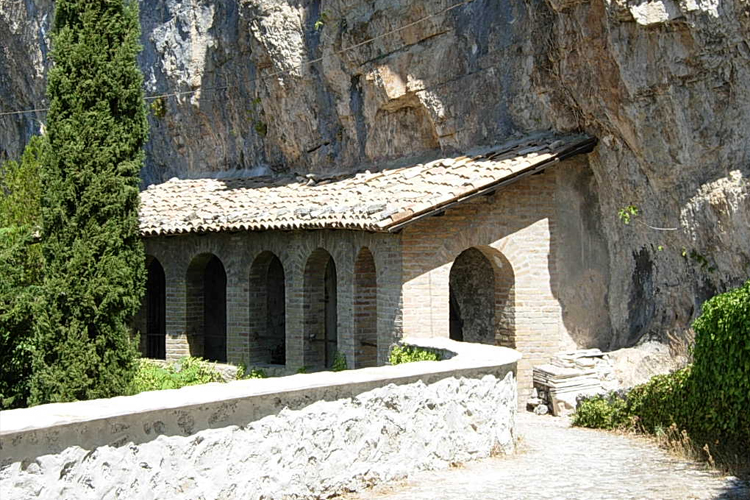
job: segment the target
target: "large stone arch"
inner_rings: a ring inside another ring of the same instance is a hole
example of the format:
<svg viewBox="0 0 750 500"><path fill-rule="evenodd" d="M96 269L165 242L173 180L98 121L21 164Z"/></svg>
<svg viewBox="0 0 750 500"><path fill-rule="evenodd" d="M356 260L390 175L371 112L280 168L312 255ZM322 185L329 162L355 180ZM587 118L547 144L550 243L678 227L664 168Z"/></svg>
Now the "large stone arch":
<svg viewBox="0 0 750 500"><path fill-rule="evenodd" d="M142 352L147 358L158 359L166 359L166 277L164 269L158 259L152 256L147 256L146 265L147 274L145 299L144 303L145 325L142 341Z"/></svg>
<svg viewBox="0 0 750 500"><path fill-rule="evenodd" d="M354 325L354 368L372 367L377 365L378 343L377 271L373 255L369 248L363 247L359 252L355 260L354 269L354 299L353 303Z"/></svg>
<svg viewBox="0 0 750 500"><path fill-rule="evenodd" d="M338 298L336 267L333 257L324 248L316 248L307 259L304 272L304 349L304 365L312 369L331 368L338 348L337 342L338 320L337 302Z"/></svg>
<svg viewBox="0 0 750 500"><path fill-rule="evenodd" d="M451 339L509 347L515 347L515 273L508 259L499 251L488 246L473 246L458 254L451 267L449 277L449 334Z"/></svg>
<svg viewBox="0 0 750 500"><path fill-rule="evenodd" d="M199 356L211 361L222 362L227 362L227 309L226 305L227 275L223 264L217 256L211 253L202 253L193 258L187 270L186 283L186 317L190 355Z"/></svg>
<svg viewBox="0 0 750 500"><path fill-rule="evenodd" d="M284 268L279 258L273 253L269 251L264 251L254 259L250 272L249 305L249 319L250 337L254 344L250 346L251 362L256 363L277 364L282 365L286 364L286 293Z"/></svg>

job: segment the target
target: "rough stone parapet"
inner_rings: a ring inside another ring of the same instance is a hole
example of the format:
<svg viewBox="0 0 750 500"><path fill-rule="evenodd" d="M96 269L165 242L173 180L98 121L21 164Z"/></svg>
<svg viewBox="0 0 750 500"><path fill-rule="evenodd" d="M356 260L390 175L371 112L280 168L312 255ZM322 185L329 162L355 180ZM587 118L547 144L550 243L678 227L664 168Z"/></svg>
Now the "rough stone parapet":
<svg viewBox="0 0 750 500"><path fill-rule="evenodd" d="M459 343L444 339L418 339L413 344L457 353L447 361L414 363L340 372L325 372L268 379L258 379L143 393L135 396L42 406L3 412L0 421L0 481L4 500L39 495L52 498L152 497L157 498L215 497L268 498L317 498L404 476L416 470L439 468L501 452L512 452L517 401L516 365L521 355L510 349Z"/></svg>

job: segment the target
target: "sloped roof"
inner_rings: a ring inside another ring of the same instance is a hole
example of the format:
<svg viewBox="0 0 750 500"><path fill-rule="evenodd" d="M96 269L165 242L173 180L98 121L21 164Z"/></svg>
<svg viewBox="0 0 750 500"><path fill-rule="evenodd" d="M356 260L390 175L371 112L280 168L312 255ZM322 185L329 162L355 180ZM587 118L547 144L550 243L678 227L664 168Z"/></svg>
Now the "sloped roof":
<svg viewBox="0 0 750 500"><path fill-rule="evenodd" d="M328 176L285 176L267 177L180 179L174 178L164 183L151 186L141 193L140 228L142 236L151 236L206 232L313 229L349 229L373 231L395 231L407 224L478 195L484 194L573 155L590 151L597 140L583 135L570 136L538 135L532 137L474 151L467 155L439 159L411 166Z"/></svg>

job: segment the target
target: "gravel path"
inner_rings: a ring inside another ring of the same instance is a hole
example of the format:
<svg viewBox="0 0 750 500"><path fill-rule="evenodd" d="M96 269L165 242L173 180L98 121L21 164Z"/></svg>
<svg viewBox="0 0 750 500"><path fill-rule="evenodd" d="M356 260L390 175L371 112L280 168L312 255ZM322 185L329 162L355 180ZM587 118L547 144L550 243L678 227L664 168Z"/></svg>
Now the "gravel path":
<svg viewBox="0 0 750 500"><path fill-rule="evenodd" d="M582 500L623 499L674 500L697 499L750 499L750 483L721 476L698 465L675 458L643 438L571 427L565 419L523 413L518 415L519 451L515 456L489 459L448 470L420 473L400 483L384 485L367 492L346 498L361 500L380 499L427 500L448 499L471 500L506 499L571 499Z"/></svg>

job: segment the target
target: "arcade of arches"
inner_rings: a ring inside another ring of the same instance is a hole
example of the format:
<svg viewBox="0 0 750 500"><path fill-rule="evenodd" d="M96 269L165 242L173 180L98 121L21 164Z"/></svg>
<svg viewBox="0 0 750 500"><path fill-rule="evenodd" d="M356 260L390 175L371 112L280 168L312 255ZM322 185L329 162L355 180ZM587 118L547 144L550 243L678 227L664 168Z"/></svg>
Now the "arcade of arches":
<svg viewBox="0 0 750 500"><path fill-rule="evenodd" d="M575 345L575 330L567 330L558 280L578 279L567 262L558 271L556 177L545 173L514 184L495 194L478 198L445 210L444 215L424 218L394 233L341 229L218 232L144 238L148 259L148 291L138 323L144 355L172 359L192 355L249 366L267 366L274 373L293 373L303 367L310 371L330 368L337 355L345 356L349 369L385 365L391 346L402 337L444 337L516 348L525 356L519 363L520 395L531 388L531 365L547 362L552 354ZM570 232L583 226L577 225L561 235L577 242L585 237ZM581 259L580 272L590 276L598 270L585 267L589 259Z"/></svg>

